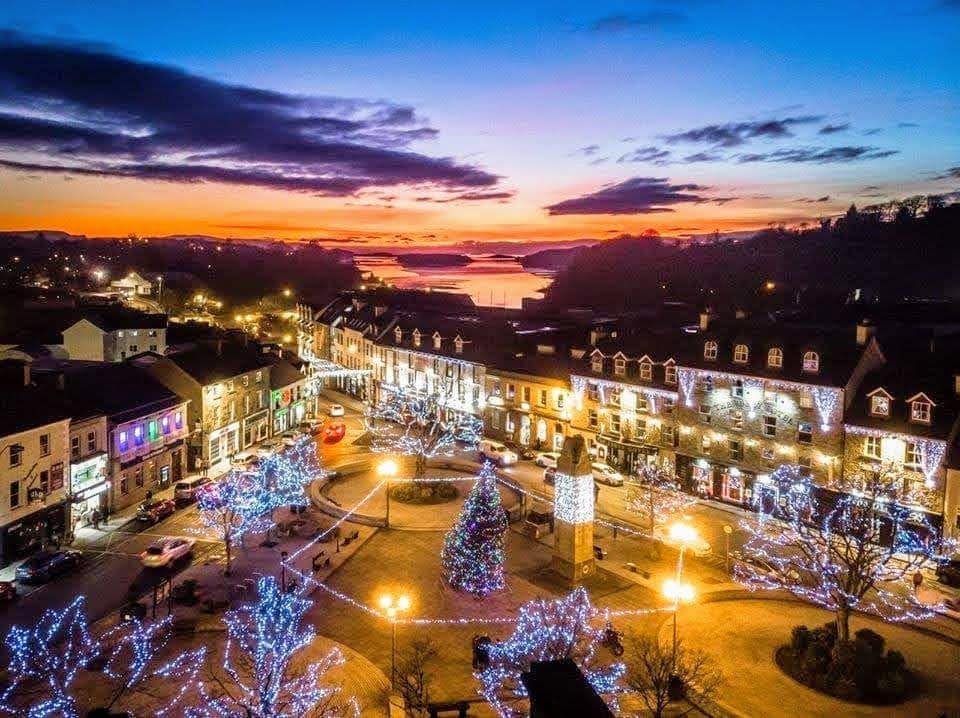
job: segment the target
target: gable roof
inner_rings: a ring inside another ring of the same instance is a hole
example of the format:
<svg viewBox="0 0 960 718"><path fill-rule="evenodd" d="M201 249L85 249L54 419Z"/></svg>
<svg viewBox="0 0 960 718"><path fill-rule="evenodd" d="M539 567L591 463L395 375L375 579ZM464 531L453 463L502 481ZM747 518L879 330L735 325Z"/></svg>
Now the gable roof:
<svg viewBox="0 0 960 718"><path fill-rule="evenodd" d="M246 346L228 341L201 343L165 357L203 386L232 378L255 370L267 368L273 363L270 356L264 354L253 345Z"/></svg>

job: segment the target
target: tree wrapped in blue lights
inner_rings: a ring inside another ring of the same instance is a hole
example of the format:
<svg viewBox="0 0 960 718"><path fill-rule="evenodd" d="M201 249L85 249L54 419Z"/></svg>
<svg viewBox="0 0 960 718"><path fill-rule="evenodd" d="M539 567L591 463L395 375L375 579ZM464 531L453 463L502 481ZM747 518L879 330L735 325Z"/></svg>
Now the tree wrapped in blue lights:
<svg viewBox="0 0 960 718"><path fill-rule="evenodd" d="M944 559L956 545L941 538L920 514L895 502L896 473L886 469L862 480L863 493L838 496L832 501L817 498L808 478L789 466L775 472L766 486L758 487L759 520L742 523L748 537L743 553L760 561L744 561L735 566L734 577L751 589L784 589L834 613L839 639L849 641L849 617L854 610L873 613L888 621L919 620L932 616L934 607L918 601L910 581L917 570ZM780 520L768 516L771 504L759 491L777 496L773 505Z"/></svg>
<svg viewBox="0 0 960 718"><path fill-rule="evenodd" d="M308 487L314 480L321 478L325 475L318 455L315 441L311 437L303 436L294 445L281 452L277 452L262 462L257 475L264 484L264 488L276 509L285 506L304 506L309 504Z"/></svg>
<svg viewBox="0 0 960 718"><path fill-rule="evenodd" d="M367 408L365 415L365 426L371 437L371 449L375 452L415 457L415 479L424 476L428 459L444 456L452 456L458 441L468 450L478 447L483 433L483 423L481 419L458 406L453 384L447 387L439 386L432 392L421 392L412 387L384 390L379 400Z"/></svg>
<svg viewBox="0 0 960 718"><path fill-rule="evenodd" d="M233 546L247 534L265 531L273 525L271 514L276 505L276 498L271 492L261 473L249 473L231 470L224 478L201 491L198 499L199 515L203 524L214 532L218 539L224 542L226 557L225 576L231 573Z"/></svg>
<svg viewBox="0 0 960 718"><path fill-rule="evenodd" d="M5 639L5 645L9 655L8 671L9 683L0 696L0 712L37 718L52 716L75 718L79 713L73 686L79 672L85 669L100 653L100 644L89 632L84 596L78 596L62 611L46 610L36 625L31 628L12 626ZM22 707L26 692L33 698L26 710Z"/></svg>
<svg viewBox="0 0 960 718"><path fill-rule="evenodd" d="M625 671L624 663L606 661L600 651L607 631L600 612L591 604L586 589L579 587L566 596L555 600L536 599L525 604L521 608L514 631L505 641L490 644L488 649L489 663L475 674L480 683L480 692L502 718L518 718L530 714L526 690L521 680L521 674L529 670L532 662L571 658L578 666L597 693L614 706Z"/></svg>
<svg viewBox="0 0 960 718"><path fill-rule="evenodd" d="M345 662L339 649L331 649L318 661L310 663L302 670L296 671L293 664L296 654L309 646L316 636L313 627L301 627L302 619L312 603L297 592L283 592L272 575L258 580L258 601L228 612L224 618L228 633L223 666L228 681L220 681L224 688L223 695L216 697L206 696L210 714L222 718L299 718L306 715L325 718L357 715L356 701L342 697L340 687L326 684L324 678L327 672Z"/></svg>
<svg viewBox="0 0 960 718"><path fill-rule="evenodd" d="M508 528L508 523L497 485L497 478L491 465L485 462L455 524L446 535L441 553L441 559L444 578L455 589L481 597L504 587L504 535Z"/></svg>

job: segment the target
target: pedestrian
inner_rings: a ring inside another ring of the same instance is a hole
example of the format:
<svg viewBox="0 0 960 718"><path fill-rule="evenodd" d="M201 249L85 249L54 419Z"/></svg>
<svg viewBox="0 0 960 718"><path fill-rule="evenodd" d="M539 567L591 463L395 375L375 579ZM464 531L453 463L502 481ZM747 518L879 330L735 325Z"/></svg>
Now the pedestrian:
<svg viewBox="0 0 960 718"><path fill-rule="evenodd" d="M95 508L91 515L91 523L94 529L98 531L101 518L100 511Z"/></svg>

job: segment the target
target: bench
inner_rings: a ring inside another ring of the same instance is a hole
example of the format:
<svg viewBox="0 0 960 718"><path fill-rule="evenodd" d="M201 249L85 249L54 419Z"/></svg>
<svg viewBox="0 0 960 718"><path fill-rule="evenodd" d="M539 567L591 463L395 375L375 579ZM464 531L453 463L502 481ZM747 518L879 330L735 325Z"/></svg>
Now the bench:
<svg viewBox="0 0 960 718"><path fill-rule="evenodd" d="M649 579L651 575L649 571L639 568L635 563L631 562L627 562L625 565L628 570L641 576L646 579Z"/></svg>
<svg viewBox="0 0 960 718"><path fill-rule="evenodd" d="M440 713L450 713L456 711L459 718L466 718L469 707L469 701L453 701L442 703L430 703L428 706L428 711L430 718L438 718Z"/></svg>

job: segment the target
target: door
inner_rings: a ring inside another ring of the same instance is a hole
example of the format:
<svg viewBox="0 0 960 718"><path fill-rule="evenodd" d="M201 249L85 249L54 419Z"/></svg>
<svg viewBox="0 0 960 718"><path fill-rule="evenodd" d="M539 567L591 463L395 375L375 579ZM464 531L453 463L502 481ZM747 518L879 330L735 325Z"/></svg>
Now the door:
<svg viewBox="0 0 960 718"><path fill-rule="evenodd" d="M174 482L178 481L182 479L182 455L180 450L176 450L172 453L171 460L171 465L172 477Z"/></svg>

